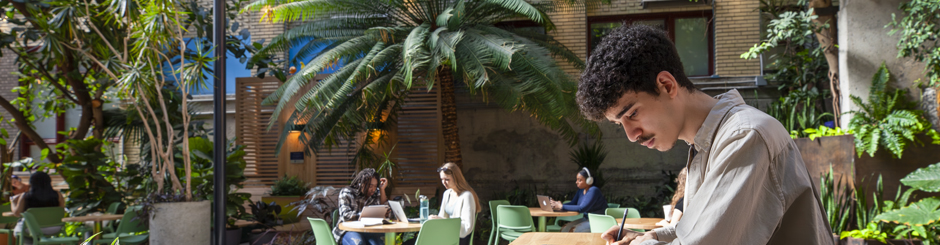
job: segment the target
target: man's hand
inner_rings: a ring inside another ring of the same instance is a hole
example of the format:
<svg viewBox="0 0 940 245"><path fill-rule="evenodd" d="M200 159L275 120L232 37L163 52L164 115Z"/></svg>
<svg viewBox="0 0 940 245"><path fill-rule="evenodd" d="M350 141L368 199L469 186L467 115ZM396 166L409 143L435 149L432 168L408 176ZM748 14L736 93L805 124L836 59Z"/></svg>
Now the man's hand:
<svg viewBox="0 0 940 245"><path fill-rule="evenodd" d="M643 236L637 237L631 242L628 244L633 245L638 245L645 241L650 240L658 240L656 233L652 231L649 231L645 233L644 232Z"/></svg>
<svg viewBox="0 0 940 245"><path fill-rule="evenodd" d="M384 191L386 188L388 184L388 180L385 178L381 178L379 179L380 183L380 189Z"/></svg>
<svg viewBox="0 0 940 245"><path fill-rule="evenodd" d="M624 244L624 245L628 244L636 238L643 235L645 234L628 229L624 229L622 233L622 237L618 239L614 239L618 235L619 226L613 226L608 230L602 233L601 238L605 240L609 244ZM620 241L622 243L616 243Z"/></svg>

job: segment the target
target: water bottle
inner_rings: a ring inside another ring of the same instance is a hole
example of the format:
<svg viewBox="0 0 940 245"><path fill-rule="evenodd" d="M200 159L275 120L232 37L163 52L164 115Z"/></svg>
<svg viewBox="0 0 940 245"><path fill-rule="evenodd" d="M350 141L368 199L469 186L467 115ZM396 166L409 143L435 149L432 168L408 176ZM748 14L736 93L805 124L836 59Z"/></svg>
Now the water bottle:
<svg viewBox="0 0 940 245"><path fill-rule="evenodd" d="M420 220L422 224L429 218L429 201L427 197L423 195L419 195L420 205Z"/></svg>

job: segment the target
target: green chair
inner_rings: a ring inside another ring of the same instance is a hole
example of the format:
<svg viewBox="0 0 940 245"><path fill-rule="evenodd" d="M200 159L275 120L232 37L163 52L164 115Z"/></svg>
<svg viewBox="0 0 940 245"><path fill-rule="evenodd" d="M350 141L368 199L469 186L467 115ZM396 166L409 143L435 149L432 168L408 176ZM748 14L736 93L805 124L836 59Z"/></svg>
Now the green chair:
<svg viewBox="0 0 940 245"><path fill-rule="evenodd" d="M494 238L496 238L497 228L498 223L497 214L497 207L501 205L511 205L507 200L489 200L489 206L491 213L491 220L492 226L489 239L487 245L493 245L498 243L498 239L494 244Z"/></svg>
<svg viewBox="0 0 940 245"><path fill-rule="evenodd" d="M501 205L497 207L498 212L498 224L496 232L497 232L496 236L510 242L513 241L526 232L535 232L536 229L528 207L524 206L510 205Z"/></svg>
<svg viewBox="0 0 940 245"><path fill-rule="evenodd" d="M333 210L331 218L332 220L332 227L336 227L338 223L339 217L339 212L338 208Z"/></svg>
<svg viewBox="0 0 940 245"><path fill-rule="evenodd" d="M308 221L309 221L316 240L316 245L337 245L335 241L330 228L325 220L316 218L312 218L308 217Z"/></svg>
<svg viewBox="0 0 940 245"><path fill-rule="evenodd" d="M607 206L608 204L608 208L618 208L622 205L615 203L608 203Z"/></svg>
<svg viewBox="0 0 940 245"><path fill-rule="evenodd" d="M3 226L9 224L14 224L18 222L18 218L14 217L6 216L0 216L0 226ZM0 229L0 234L7 234L7 238L8 238L7 244L13 245L13 237L14 235L12 229ZM0 205L0 213L5 212L10 212L11 210L11 206L9 205Z"/></svg>
<svg viewBox="0 0 940 245"><path fill-rule="evenodd" d="M584 218L583 214L577 214L579 215L567 216L557 217L554 224L546 226L546 231L551 232L558 232L560 231L562 227L561 226L560 221L564 221L571 222L580 219ZM563 202L561 203L564 203L571 202L569 201L571 200L567 200Z"/></svg>
<svg viewBox="0 0 940 245"><path fill-rule="evenodd" d="M641 218L639 213L637 209L633 208L609 208L605 210L605 214L614 217L618 218L623 217L624 211L630 210L629 211L628 215L627 213L627 218Z"/></svg>
<svg viewBox="0 0 940 245"><path fill-rule="evenodd" d="M41 230L41 226L35 214L31 212L23 212L22 215L27 229L33 241L33 245L52 244L78 244L80 239L76 237L50 237L45 235Z"/></svg>
<svg viewBox="0 0 940 245"><path fill-rule="evenodd" d="M102 231L105 233L110 233L115 231L117 227L117 222L107 221L103 221L102 224ZM119 209L122 204L121 202L114 202L109 205L109 206L106 211L107 214L118 214Z"/></svg>
<svg viewBox="0 0 940 245"><path fill-rule="evenodd" d="M115 239L119 240L120 244L139 244L147 242L149 238L149 233L137 235L135 234L146 231L149 231L148 227L141 224L142 219L138 218L138 211L142 208L139 205L127 208L114 233L109 233L102 235L100 239L94 240L94 244L111 244Z"/></svg>
<svg viewBox="0 0 940 245"><path fill-rule="evenodd" d="M421 232L419 232L416 240L415 245L455 245L459 244L460 226L460 218L450 218L448 219L439 219L427 220L421 227Z"/></svg>
<svg viewBox="0 0 940 245"><path fill-rule="evenodd" d="M63 226L64 224L61 220L66 214L64 208L60 207L44 207L42 208L30 208L26 210L23 214L30 213L37 223L40 229L42 228L56 226ZM19 243L20 244L28 238L29 231L25 229L17 235Z"/></svg>
<svg viewBox="0 0 940 245"><path fill-rule="evenodd" d="M588 215L591 233L602 233L608 230L612 227L617 226L618 224L613 216L593 214L589 213Z"/></svg>

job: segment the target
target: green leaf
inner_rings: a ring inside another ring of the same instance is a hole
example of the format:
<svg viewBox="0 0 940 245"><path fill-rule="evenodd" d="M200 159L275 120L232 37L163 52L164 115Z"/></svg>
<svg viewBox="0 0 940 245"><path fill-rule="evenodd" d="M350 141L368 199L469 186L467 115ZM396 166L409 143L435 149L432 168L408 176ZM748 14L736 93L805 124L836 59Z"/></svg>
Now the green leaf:
<svg viewBox="0 0 940 245"><path fill-rule="evenodd" d="M900 180L903 184L913 188L928 192L940 192L940 163L936 163L924 168L920 168L909 174L907 176Z"/></svg>
<svg viewBox="0 0 940 245"><path fill-rule="evenodd" d="M892 222L912 226L921 226L933 223L940 219L940 210L937 209L940 207L940 198L934 197L926 198L910 205L910 206L895 210L890 210L875 217L875 219L887 222Z"/></svg>

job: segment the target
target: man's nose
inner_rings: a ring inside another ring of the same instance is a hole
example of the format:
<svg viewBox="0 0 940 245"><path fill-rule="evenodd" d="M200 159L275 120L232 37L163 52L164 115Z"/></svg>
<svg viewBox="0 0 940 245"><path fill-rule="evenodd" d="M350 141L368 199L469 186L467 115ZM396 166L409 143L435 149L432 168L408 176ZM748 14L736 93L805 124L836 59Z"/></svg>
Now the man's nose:
<svg viewBox="0 0 940 245"><path fill-rule="evenodd" d="M626 135L631 142L636 142L638 138L641 134L643 132L636 127L635 127L628 123L622 123L622 126Z"/></svg>

